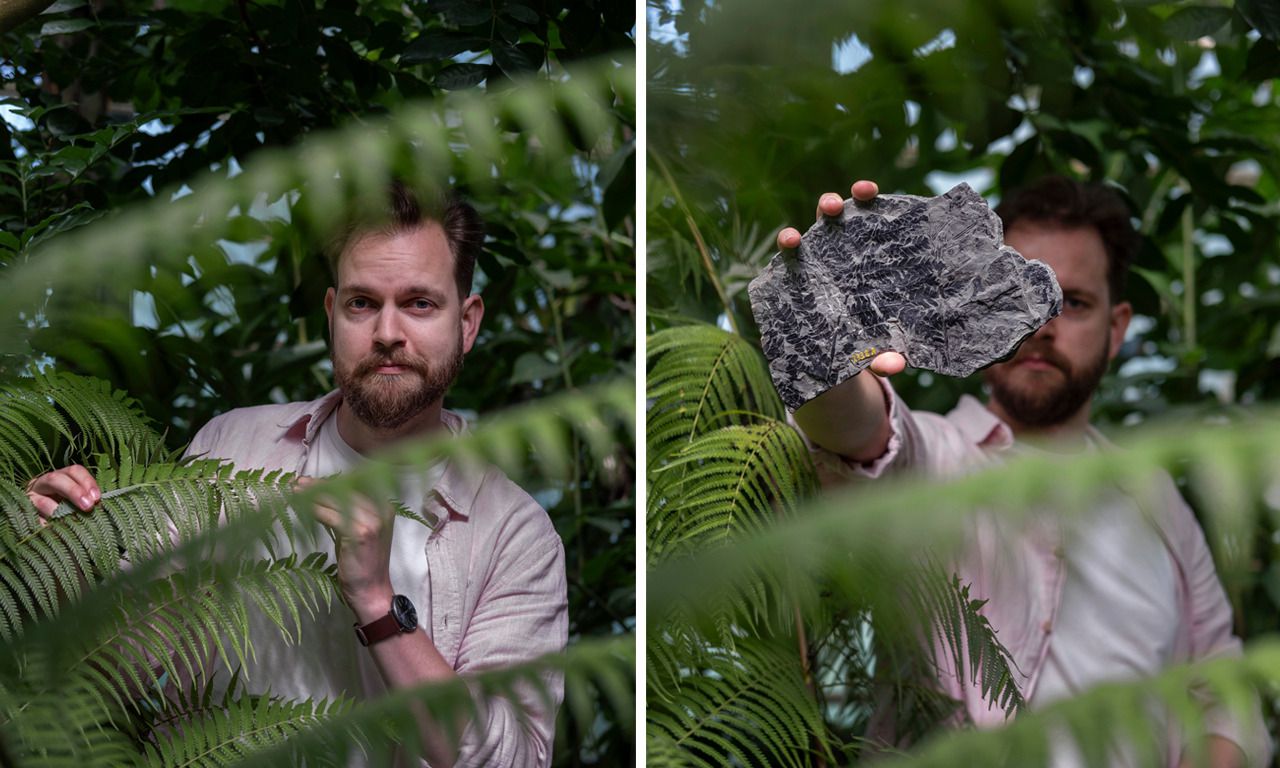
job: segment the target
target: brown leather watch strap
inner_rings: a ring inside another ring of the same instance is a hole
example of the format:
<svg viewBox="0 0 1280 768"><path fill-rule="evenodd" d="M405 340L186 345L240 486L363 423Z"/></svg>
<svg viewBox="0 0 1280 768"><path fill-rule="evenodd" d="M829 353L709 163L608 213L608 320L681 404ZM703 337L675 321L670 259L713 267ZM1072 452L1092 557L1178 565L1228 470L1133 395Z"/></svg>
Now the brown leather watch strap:
<svg viewBox="0 0 1280 768"><path fill-rule="evenodd" d="M355 623L355 633L362 645L367 646L377 643L401 632L400 624L392 613L388 611L386 615L363 626Z"/></svg>

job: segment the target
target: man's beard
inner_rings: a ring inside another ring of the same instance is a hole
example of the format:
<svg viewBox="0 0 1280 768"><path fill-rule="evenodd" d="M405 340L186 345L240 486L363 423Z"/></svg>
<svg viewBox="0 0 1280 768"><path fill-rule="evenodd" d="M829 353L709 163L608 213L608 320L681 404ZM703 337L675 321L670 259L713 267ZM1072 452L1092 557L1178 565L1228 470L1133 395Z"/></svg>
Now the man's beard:
<svg viewBox="0 0 1280 768"><path fill-rule="evenodd" d="M371 355L363 359L350 371L334 362L335 381L343 394L343 400L361 422L374 429L395 430L422 412L428 405L441 399L461 370L463 358L460 337L452 353L436 367L423 358L398 351ZM380 366L403 366L409 370L396 374L381 374L376 372Z"/></svg>
<svg viewBox="0 0 1280 768"><path fill-rule="evenodd" d="M993 400L998 402L1008 416L1020 426L1041 429L1056 426L1068 420L1092 397L1108 367L1110 359L1109 339L1095 360L1077 371L1072 364L1051 347L1036 347L1020 349L1018 356L1008 363L988 369L985 379L991 390ZM1018 385L1013 382L1013 366L1019 358L1033 353L1056 367L1064 376L1059 380L1045 376L1045 381L1028 383L1025 379Z"/></svg>

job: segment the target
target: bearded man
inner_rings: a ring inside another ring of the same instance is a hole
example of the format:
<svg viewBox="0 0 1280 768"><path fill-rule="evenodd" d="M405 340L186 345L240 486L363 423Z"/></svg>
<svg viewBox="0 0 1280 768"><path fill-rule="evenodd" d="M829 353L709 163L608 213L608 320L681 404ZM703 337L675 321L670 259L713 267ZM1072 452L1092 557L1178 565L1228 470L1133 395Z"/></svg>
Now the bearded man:
<svg viewBox="0 0 1280 768"><path fill-rule="evenodd" d="M1063 294L1062 312L1025 341L1010 360L989 367L983 376L991 397L985 405L966 395L947 416L913 411L898 399L887 378L905 369L905 357L897 352L882 352L865 371L799 407L792 416L812 447L824 484L905 471L950 476L1032 452L1070 453L1111 447L1088 422L1093 394L1124 338L1133 310L1121 297L1127 268L1139 242L1123 199L1111 189L1053 176L1007 197L995 210L1003 222L1005 242L1027 258L1040 260L1054 270ZM996 519L978 518L971 552L955 566L1008 651L1018 688L1032 709L1108 681L1138 679L1179 663L1240 652L1240 642L1232 633L1232 613L1198 524L1168 475L1161 473L1158 509L1145 509L1120 492L1104 495L1093 510L1075 510L1079 523L1070 531L1044 526L1007 535ZM1205 715L1211 766L1267 765L1271 748L1258 712L1242 722L1213 706ZM1003 722L1003 710L983 700L979 681L948 667L951 657L943 655L937 682L942 691L962 704L961 718L981 726ZM1176 767L1190 758L1189 744L1172 728L1162 764ZM1081 765L1084 758L1068 739L1053 743L1054 767ZM830 192L819 199L819 215L839 216L844 202ZM866 202L879 193L875 183L862 180L851 187L854 198ZM1122 744L1112 754L1109 765L1132 766L1137 757ZM779 248L797 248L801 233L789 227L778 234Z"/></svg>
<svg viewBox="0 0 1280 768"><path fill-rule="evenodd" d="M291 645L264 615L250 615L255 654L240 673L247 692L291 698L370 698L382 692L517 663L562 650L567 640L567 599L563 544L543 508L495 468L466 468L444 460L432 466L396 466L400 489L395 500L357 499L349 510L318 506L315 515L335 533L332 545L322 536L322 550L336 560L338 581L346 607L332 606ZM302 485L349 470L388 445L442 431L457 434L466 428L462 417L443 408L442 399L474 344L483 314L483 299L471 293L474 264L484 239L480 220L473 207L453 197L426 212L405 186L393 184L386 223L362 223L348 228L328 250L334 283L325 296L336 390L314 401L236 409L213 419L194 437L187 454L229 460L239 469L259 468L296 472ZM429 765L549 766L556 708L562 696L563 678L548 672L544 691L522 690L519 703L490 700L462 732L419 718ZM43 515L64 499L87 511L101 499L98 485L82 466L44 474L31 485L29 495ZM429 525L395 514L395 501L418 514Z"/></svg>

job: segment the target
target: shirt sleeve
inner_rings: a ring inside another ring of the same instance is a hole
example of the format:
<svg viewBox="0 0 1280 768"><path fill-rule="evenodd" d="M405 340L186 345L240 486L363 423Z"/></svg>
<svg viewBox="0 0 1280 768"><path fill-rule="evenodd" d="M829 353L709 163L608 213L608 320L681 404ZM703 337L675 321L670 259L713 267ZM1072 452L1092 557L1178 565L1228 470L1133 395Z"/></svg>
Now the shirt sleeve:
<svg viewBox="0 0 1280 768"><path fill-rule="evenodd" d="M1176 490L1171 489L1171 506L1175 515L1187 589L1190 661L1202 661L1223 657L1238 657L1242 655L1242 643L1233 633L1232 609L1219 579L1202 530L1188 507ZM1206 703L1205 722L1206 733L1219 736L1235 743L1244 752L1247 766L1270 765L1273 746L1262 718L1259 700L1255 696L1246 706L1233 708L1212 700L1205 692L1201 692Z"/></svg>
<svg viewBox="0 0 1280 768"><path fill-rule="evenodd" d="M496 557L497 565L486 584L461 644L456 671L461 675L514 665L562 651L567 641L567 589L563 544L543 512L538 509L542 531L536 540L520 545L516 537L508 549L511 558ZM501 765L543 767L551 764L556 712L563 697L563 675L558 671L546 671L541 674L540 685L517 683L514 687L515 702L498 696L479 703L479 717L471 722L462 736L458 765L463 766Z"/></svg>
<svg viewBox="0 0 1280 768"><path fill-rule="evenodd" d="M969 443L959 429L944 417L937 414L913 411L900 399L887 379L874 377L884 393L888 414L890 433L885 453L871 462L855 461L820 447L810 441L790 414L788 420L804 438L814 460L819 479L824 486L832 486L880 477L884 474L919 470L945 477L954 474L970 463L981 458L978 446Z"/></svg>

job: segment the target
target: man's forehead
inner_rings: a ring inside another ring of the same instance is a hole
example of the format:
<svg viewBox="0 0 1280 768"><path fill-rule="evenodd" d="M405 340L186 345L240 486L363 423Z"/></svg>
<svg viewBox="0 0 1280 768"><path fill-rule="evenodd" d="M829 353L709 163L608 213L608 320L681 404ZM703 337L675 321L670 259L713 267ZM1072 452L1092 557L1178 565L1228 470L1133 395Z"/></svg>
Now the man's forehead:
<svg viewBox="0 0 1280 768"><path fill-rule="evenodd" d="M1063 284L1069 283L1076 287L1084 288L1096 283L1105 286L1108 269L1108 260L1104 244L1096 229L1087 226L1067 227L1030 222L1018 222L1005 233L1005 242L1027 258L1040 260L1050 266Z"/></svg>
<svg viewBox="0 0 1280 768"><path fill-rule="evenodd" d="M393 232L371 231L353 235L343 253L338 265L338 271L346 278L353 272L380 267L405 269L428 272L450 271L453 267L453 255L442 227L434 221L428 221L412 229Z"/></svg>

